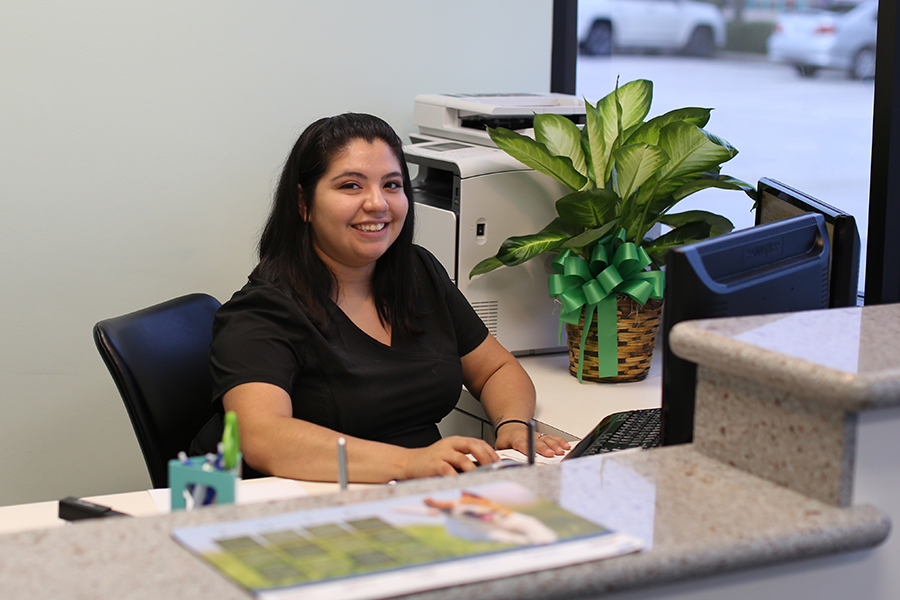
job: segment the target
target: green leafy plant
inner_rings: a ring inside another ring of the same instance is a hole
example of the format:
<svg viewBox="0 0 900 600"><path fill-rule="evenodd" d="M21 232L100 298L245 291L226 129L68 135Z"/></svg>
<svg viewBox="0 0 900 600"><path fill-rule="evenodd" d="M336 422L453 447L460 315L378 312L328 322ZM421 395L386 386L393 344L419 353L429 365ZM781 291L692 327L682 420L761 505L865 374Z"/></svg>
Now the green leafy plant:
<svg viewBox="0 0 900 600"><path fill-rule="evenodd" d="M515 266L545 253L560 253L568 250L589 260L596 243L624 230L617 238L643 248L651 260L651 269L659 270L669 249L732 231L733 223L721 215L699 210L673 213L672 208L689 195L707 188L745 191L752 199L756 190L747 183L720 173L720 166L738 153L728 142L703 129L709 120L711 108L681 108L644 121L650 111L653 83L648 80L636 80L618 87L594 105L585 100L586 124L581 129L567 118L551 114L537 114L534 121L535 139L505 128L488 128L488 133L497 146L529 167L553 177L573 191L556 202L557 217L538 233L507 238L496 254L474 266L469 277L489 272L501 266ZM657 222L673 229L654 239L644 239Z"/></svg>

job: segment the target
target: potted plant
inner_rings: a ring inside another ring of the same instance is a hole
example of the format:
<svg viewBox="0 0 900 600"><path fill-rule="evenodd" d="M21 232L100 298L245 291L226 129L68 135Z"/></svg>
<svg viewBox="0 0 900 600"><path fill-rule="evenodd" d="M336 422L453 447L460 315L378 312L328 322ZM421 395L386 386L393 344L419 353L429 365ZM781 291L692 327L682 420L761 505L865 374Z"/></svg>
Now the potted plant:
<svg viewBox="0 0 900 600"><path fill-rule="evenodd" d="M649 368L664 290L663 266L668 249L732 231L733 223L721 215L697 210L675 213L671 210L686 197L707 187L742 191L755 198L753 186L720 173L720 166L738 153L729 143L703 129L709 120L711 108L681 108L645 121L652 101L652 81L636 80L618 87L594 105L585 100L586 122L582 129L565 117L552 114L534 115L534 139L505 128L487 128L497 146L529 167L553 177L573 191L556 202L557 217L538 233L507 238L497 253L474 266L469 278L506 266L515 266L545 253L557 253L549 280L550 293L561 302L560 324L565 323L569 334L570 371L580 379L617 382L644 379ZM657 222L673 229L651 240L646 235Z"/></svg>

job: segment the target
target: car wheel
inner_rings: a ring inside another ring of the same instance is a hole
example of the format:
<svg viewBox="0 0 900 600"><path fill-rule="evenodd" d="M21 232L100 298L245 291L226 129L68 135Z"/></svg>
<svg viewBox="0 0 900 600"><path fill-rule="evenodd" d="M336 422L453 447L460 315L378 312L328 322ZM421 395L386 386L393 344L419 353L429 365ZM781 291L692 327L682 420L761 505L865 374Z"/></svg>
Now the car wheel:
<svg viewBox="0 0 900 600"><path fill-rule="evenodd" d="M799 75L806 78L813 77L817 73L818 69L817 67L808 65L796 65L796 69Z"/></svg>
<svg viewBox="0 0 900 600"><path fill-rule="evenodd" d="M598 22L593 24L586 38L582 44L582 53L593 56L608 56L612 54L612 30L610 22Z"/></svg>
<svg viewBox="0 0 900 600"><path fill-rule="evenodd" d="M854 57L849 74L851 78L857 80L874 78L875 74L876 53L874 48L867 47L858 51Z"/></svg>
<svg viewBox="0 0 900 600"><path fill-rule="evenodd" d="M685 54L692 56L703 57L711 57L714 53L715 49L715 45L713 33L708 27L702 26L694 29L685 47Z"/></svg>

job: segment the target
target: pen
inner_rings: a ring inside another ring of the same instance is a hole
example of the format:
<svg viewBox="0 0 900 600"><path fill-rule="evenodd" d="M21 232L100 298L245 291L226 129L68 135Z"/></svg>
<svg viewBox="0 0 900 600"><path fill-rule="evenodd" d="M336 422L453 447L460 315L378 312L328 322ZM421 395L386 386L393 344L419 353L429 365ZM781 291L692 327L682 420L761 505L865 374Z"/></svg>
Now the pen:
<svg viewBox="0 0 900 600"><path fill-rule="evenodd" d="M237 458L240 450L239 433L236 413L232 411L228 411L225 415L225 421L222 441L223 447L222 452L224 468L229 470L237 467Z"/></svg>
<svg viewBox="0 0 900 600"><path fill-rule="evenodd" d="M193 506L195 507L202 506L206 505L207 491L207 486L200 484L195 484L193 487L192 496Z"/></svg>
<svg viewBox="0 0 900 600"><path fill-rule="evenodd" d="M217 457L216 453L207 453L205 456L205 462L201 466L201 470L208 472L212 472L217 469L215 468Z"/></svg>
<svg viewBox="0 0 900 600"><path fill-rule="evenodd" d="M337 442L338 458L338 478L341 491L345 491L348 486L347 464L346 447L346 441L344 437L339 437Z"/></svg>
<svg viewBox="0 0 900 600"><path fill-rule="evenodd" d="M220 441L217 445L217 451L213 467L215 471L223 470L225 461L224 456L224 443Z"/></svg>
<svg viewBox="0 0 900 600"><path fill-rule="evenodd" d="M205 500L208 494L207 486L196 484L188 484L184 490L182 490L182 495L185 501L185 510L193 510L194 506L199 506L205 504ZM180 451L177 456L178 460L185 466L190 466L191 462L185 451Z"/></svg>
<svg viewBox="0 0 900 600"><path fill-rule="evenodd" d="M529 465L535 465L535 423L534 419L530 419L528 423L528 461Z"/></svg>

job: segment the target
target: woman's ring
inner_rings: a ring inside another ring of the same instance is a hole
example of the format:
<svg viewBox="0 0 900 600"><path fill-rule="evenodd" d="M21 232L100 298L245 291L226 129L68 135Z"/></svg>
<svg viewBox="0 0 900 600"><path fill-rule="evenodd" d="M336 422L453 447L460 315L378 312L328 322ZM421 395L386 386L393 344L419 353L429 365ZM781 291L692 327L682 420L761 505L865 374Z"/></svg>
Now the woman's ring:
<svg viewBox="0 0 900 600"><path fill-rule="evenodd" d="M538 437L541 438L545 436L547 434L543 433L538 433Z"/></svg>

